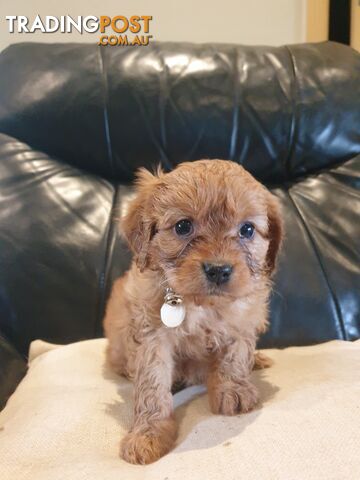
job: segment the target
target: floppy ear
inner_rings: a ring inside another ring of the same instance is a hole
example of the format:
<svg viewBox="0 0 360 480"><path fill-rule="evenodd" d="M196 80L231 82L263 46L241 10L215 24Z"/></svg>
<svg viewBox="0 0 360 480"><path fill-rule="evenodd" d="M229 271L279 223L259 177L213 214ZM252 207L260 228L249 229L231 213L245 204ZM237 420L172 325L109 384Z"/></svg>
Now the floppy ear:
<svg viewBox="0 0 360 480"><path fill-rule="evenodd" d="M268 228L269 245L268 250L266 256L266 270L270 276L274 271L276 266L276 260L282 243L283 235L283 223L280 204L276 197L269 193L268 196L267 206Z"/></svg>
<svg viewBox="0 0 360 480"><path fill-rule="evenodd" d="M121 231L134 254L136 263L141 272L147 267L149 248L151 240L155 233L156 225L154 220L151 215L151 202L155 187L158 183L158 177L154 176L146 168L142 168L137 172L136 187L136 197L129 203L127 211L121 220Z"/></svg>

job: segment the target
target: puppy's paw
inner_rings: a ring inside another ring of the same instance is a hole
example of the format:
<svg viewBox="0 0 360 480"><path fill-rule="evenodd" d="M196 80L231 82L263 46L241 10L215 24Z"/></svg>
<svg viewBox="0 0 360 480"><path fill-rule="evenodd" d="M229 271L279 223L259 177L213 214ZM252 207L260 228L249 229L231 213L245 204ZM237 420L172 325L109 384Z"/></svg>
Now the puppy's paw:
<svg viewBox="0 0 360 480"><path fill-rule="evenodd" d="M209 391L209 400L211 411L216 414L231 415L235 415L248 412L254 408L258 401L258 392L255 386L247 380L243 380L239 383L231 382L227 382L226 384L220 385Z"/></svg>
<svg viewBox="0 0 360 480"><path fill-rule="evenodd" d="M254 364L253 369L256 370L268 368L272 366L274 362L273 361L273 360L258 350L254 355Z"/></svg>
<svg viewBox="0 0 360 480"><path fill-rule="evenodd" d="M177 431L176 422L170 419L156 421L156 424L142 428L137 427L123 438L120 445L120 457L129 463L136 464L148 464L156 461L171 450L175 442Z"/></svg>

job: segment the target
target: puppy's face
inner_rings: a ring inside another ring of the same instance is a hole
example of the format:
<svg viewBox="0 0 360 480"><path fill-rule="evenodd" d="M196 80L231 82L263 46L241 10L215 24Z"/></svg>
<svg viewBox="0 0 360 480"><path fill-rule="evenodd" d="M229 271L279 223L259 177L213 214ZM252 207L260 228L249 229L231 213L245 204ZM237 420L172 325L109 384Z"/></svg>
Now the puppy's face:
<svg viewBox="0 0 360 480"><path fill-rule="evenodd" d="M139 171L137 194L122 222L122 229L134 253L138 265L141 270L148 268L162 272L162 287L171 286L177 294L190 297L222 296L232 298L241 298L264 285L274 269L276 256L281 242L282 224L277 201L267 190L239 165L229 161L213 160L203 160L195 162L181 164L171 173L154 176L144 169Z"/></svg>

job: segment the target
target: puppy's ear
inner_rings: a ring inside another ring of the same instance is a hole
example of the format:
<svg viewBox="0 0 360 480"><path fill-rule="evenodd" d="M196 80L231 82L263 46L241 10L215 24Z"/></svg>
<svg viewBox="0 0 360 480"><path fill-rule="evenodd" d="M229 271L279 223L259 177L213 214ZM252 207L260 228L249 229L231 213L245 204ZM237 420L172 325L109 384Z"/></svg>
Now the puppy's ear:
<svg viewBox="0 0 360 480"><path fill-rule="evenodd" d="M136 196L129 204L126 212L121 221L121 230L130 247L134 254L136 263L141 271L145 269L148 263L148 256L150 243L156 231L156 223L152 216L152 209L151 207L153 194L156 187L159 183L159 177L154 175L144 168L140 168L136 175ZM161 175L161 170L157 169L157 175Z"/></svg>
<svg viewBox="0 0 360 480"><path fill-rule="evenodd" d="M267 203L268 230L269 244L268 250L266 256L266 272L270 275L274 272L276 265L276 260L282 243L283 235L283 223L280 204L276 197L269 193Z"/></svg>

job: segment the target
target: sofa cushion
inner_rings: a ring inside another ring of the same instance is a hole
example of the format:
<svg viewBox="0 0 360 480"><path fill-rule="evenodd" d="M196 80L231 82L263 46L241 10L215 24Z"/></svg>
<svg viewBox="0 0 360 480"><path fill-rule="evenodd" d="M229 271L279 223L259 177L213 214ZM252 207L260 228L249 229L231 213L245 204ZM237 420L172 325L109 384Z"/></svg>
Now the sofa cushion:
<svg viewBox="0 0 360 480"><path fill-rule="evenodd" d="M214 416L210 413L205 387L190 387L174 395L176 415L180 427L177 445L172 452L155 463L147 466L129 465L118 457L119 440L130 427L132 414L132 386L130 382L115 375L105 365L105 339L96 339L50 349L42 342L32 343L29 371L0 414L0 479L5 480L22 479L51 480L69 478L74 480L125 479L167 480L202 479L292 479L360 479L360 341L352 343L339 341L308 347L293 347L283 350L268 350L267 354L275 361L270 369L253 372L253 380L260 390L261 403L255 411L235 417Z"/></svg>

